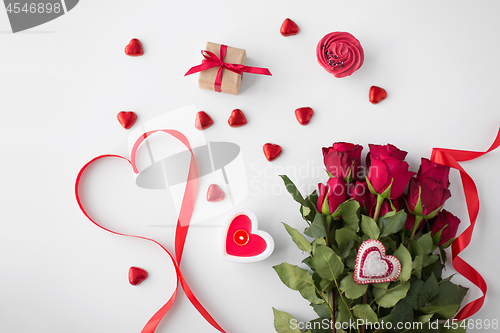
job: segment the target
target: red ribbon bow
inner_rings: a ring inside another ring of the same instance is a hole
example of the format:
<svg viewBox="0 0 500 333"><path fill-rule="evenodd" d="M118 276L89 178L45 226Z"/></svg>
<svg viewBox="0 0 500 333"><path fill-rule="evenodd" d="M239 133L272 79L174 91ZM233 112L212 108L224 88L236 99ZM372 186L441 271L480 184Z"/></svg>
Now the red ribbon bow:
<svg viewBox="0 0 500 333"><path fill-rule="evenodd" d="M86 217L98 227L113 234L137 238L153 242L162 248L169 256L176 270L177 283L174 291L167 303L157 311L144 327L141 333L154 333L155 329L171 307L176 297L179 283L180 283L187 297L203 317L216 329L222 333L226 333L212 317L197 299L189 287L184 278L179 267L186 238L196 198L198 183L198 174L196 162L188 139L180 132L173 130L153 130L145 133L137 140L132 149L130 161L124 157L117 155L103 155L96 157L83 166L77 177L75 185L75 194L78 205ZM139 173L135 160L137 150L140 145L147 137L156 132L163 132L171 135L184 144L191 154L191 159L186 187L177 224L175 238L175 258L163 245L152 239L140 236L125 234L113 231L102 226L90 217L84 208L79 195L79 186L82 175L89 165L98 160L104 158L113 157L122 159L128 162L132 167L134 173Z"/></svg>
<svg viewBox="0 0 500 333"><path fill-rule="evenodd" d="M222 74L224 68L241 75L245 72L254 74L267 75L273 76L267 68L254 67L246 66L239 64L232 64L223 62L227 49L227 45L221 45L220 50L220 58L213 53L209 51L204 50L200 51L205 59L202 62L202 64L192 67L184 76L189 75L215 67L219 67L214 84L214 88L216 92L221 92Z"/></svg>
<svg viewBox="0 0 500 333"><path fill-rule="evenodd" d="M479 210L479 198L477 189L473 180L461 166L458 162L472 160L488 153L500 146L500 128L496 139L487 151L481 152L435 148L432 151L431 160L437 163L445 165L458 170L460 174L464 191L468 211L471 224L465 231L456 238L452 245L452 259L453 265L457 271L479 288L483 292L483 296L469 303L454 317L459 321L463 320L477 313L483 305L487 291L487 286L483 277L470 265L458 256L470 243L478 214Z"/></svg>

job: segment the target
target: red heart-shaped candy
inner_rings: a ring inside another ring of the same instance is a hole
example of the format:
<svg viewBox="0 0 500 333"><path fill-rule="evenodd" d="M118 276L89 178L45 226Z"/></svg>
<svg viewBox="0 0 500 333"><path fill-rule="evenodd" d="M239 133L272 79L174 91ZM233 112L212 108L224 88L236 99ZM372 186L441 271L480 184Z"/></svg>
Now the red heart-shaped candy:
<svg viewBox="0 0 500 333"><path fill-rule="evenodd" d="M126 129L128 129L132 127L135 122L137 118L137 116L134 112L130 111L122 111L117 114L117 118L120 124Z"/></svg>
<svg viewBox="0 0 500 333"><path fill-rule="evenodd" d="M147 271L141 268L137 267L130 267L129 272L129 280L130 284L134 285L138 285L148 277L148 275Z"/></svg>
<svg viewBox="0 0 500 333"><path fill-rule="evenodd" d="M129 43L125 48L125 54L129 56L139 56L143 55L143 48L141 43L138 39L134 38Z"/></svg>
<svg viewBox="0 0 500 333"><path fill-rule="evenodd" d="M212 123L214 123L212 119L206 112L202 111L201 111L197 113L195 121L195 127L199 130L204 130L208 128L214 124Z"/></svg>
<svg viewBox="0 0 500 333"><path fill-rule="evenodd" d="M212 202L218 202L223 200L225 196L225 194L223 190L216 184L211 184L208 189L207 192L207 198L206 196L207 201Z"/></svg>
<svg viewBox="0 0 500 333"><path fill-rule="evenodd" d="M310 121L314 113L313 109L309 107L303 107L295 110L295 115L298 121L301 125L307 125Z"/></svg>
<svg viewBox="0 0 500 333"><path fill-rule="evenodd" d="M280 31L281 35L287 37L292 35L296 35L299 31L299 28L295 22L288 18L286 19L285 19L281 26Z"/></svg>
<svg viewBox="0 0 500 333"><path fill-rule="evenodd" d="M234 109L231 114L231 115L228 120L228 124L232 127L239 127L243 126L248 123L247 122L246 118L242 111L239 109Z"/></svg>
<svg viewBox="0 0 500 333"><path fill-rule="evenodd" d="M263 147L263 151L265 156L268 161L272 161L279 157L282 152L282 147L276 144L266 143Z"/></svg>
<svg viewBox="0 0 500 333"><path fill-rule="evenodd" d="M387 94L386 90L380 87L375 86L371 86L369 92L369 101L373 104L377 104L383 100L386 99L387 95Z"/></svg>

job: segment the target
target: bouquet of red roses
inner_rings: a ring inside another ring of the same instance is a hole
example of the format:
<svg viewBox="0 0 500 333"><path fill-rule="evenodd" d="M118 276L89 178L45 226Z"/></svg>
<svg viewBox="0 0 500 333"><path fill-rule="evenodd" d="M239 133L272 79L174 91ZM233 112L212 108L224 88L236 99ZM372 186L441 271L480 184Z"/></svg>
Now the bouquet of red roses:
<svg viewBox="0 0 500 333"><path fill-rule="evenodd" d="M302 261L309 269L283 263L274 267L283 283L303 296L318 314L318 318L307 322L299 322L289 314L274 309L275 327L278 332L424 332L465 331L466 323L448 321L456 314L467 291L464 287L451 283L451 277L443 278L442 273L446 259L445 250L454 240L460 220L442 207L451 195L449 188L449 167L422 158L418 173L409 171L409 165L404 160L408 153L390 145L369 145L370 151L366 158L366 167L361 164L362 146L349 143L336 143L331 147L323 148L324 162L329 178L326 184L319 183L317 191L304 198L287 176L281 176L288 191L300 205L300 213L308 225L303 234L286 224L285 228L299 249L307 253L307 257Z"/></svg>

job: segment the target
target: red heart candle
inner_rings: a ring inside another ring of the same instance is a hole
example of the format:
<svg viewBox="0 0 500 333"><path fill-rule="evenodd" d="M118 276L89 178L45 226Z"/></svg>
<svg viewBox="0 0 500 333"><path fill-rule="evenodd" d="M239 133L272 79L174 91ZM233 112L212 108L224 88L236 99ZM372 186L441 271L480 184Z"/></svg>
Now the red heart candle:
<svg viewBox="0 0 500 333"><path fill-rule="evenodd" d="M253 262L263 260L270 256L274 249L274 242L271 236L267 233L258 229L258 224L256 215L248 209L244 209L231 213L227 221L223 238L222 251L222 257L227 260L238 262Z"/></svg>

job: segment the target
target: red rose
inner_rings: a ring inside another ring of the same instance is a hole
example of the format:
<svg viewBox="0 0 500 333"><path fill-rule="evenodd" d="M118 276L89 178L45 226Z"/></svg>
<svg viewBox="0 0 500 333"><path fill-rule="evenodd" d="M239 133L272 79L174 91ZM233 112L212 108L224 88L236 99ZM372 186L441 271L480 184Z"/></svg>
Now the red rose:
<svg viewBox="0 0 500 333"><path fill-rule="evenodd" d="M421 165L418 174L424 177L429 177L434 179L436 183L440 185L443 188L449 188L449 175L450 167L433 162L425 158L421 158Z"/></svg>
<svg viewBox="0 0 500 333"><path fill-rule="evenodd" d="M318 184L319 190L319 197L317 203L317 208L318 212L326 215L331 214L336 211L340 204L347 200L348 200L347 189L347 185L345 181L338 177L331 177L327 182L326 186L321 183Z"/></svg>
<svg viewBox="0 0 500 333"><path fill-rule="evenodd" d="M407 153L407 152L400 150L394 146L389 144L384 146L370 144L370 154L368 158L370 164L369 168L368 179L369 183L375 192L377 194L382 195L386 198L395 199L401 196L407 186L409 181L415 173L408 171L409 165L405 162L403 160ZM390 187L389 191L386 190Z"/></svg>
<svg viewBox="0 0 500 333"><path fill-rule="evenodd" d="M395 200L391 200L389 203L389 200L384 200L381 207L379 216L383 216L389 212L393 211L393 206L396 211L399 211L401 206L400 201L401 203L401 201L397 199ZM371 214L370 212L370 217L372 217L374 216L375 206L372 210ZM392 207L391 205L392 202Z"/></svg>
<svg viewBox="0 0 500 333"><path fill-rule="evenodd" d="M316 53L319 64L327 71L333 74L337 78L342 78L350 75L360 68L362 66L364 59L364 53L360 43L354 36L346 32L332 32L323 37L318 43Z"/></svg>
<svg viewBox="0 0 500 333"><path fill-rule="evenodd" d="M447 242L451 239L455 237L460 223L460 219L449 212L443 209L437 216L435 220L431 222L431 231L433 236L441 230L443 229L439 246L441 246Z"/></svg>
<svg viewBox="0 0 500 333"><path fill-rule="evenodd" d="M327 171L333 175L349 181L354 181L358 179L362 176L363 169L362 169L360 160L363 147L355 144L342 142L337 142L332 145L332 147L325 147L321 150L323 151L324 163Z"/></svg>
<svg viewBox="0 0 500 333"><path fill-rule="evenodd" d="M442 182L433 178L418 175L416 179L412 178L410 181L409 191L407 197L407 202L409 211L414 214L423 216L426 220L434 217L442 207L447 199L451 197L451 192L447 189L442 187Z"/></svg>
<svg viewBox="0 0 500 333"><path fill-rule="evenodd" d="M369 191L366 181L359 181L355 184L350 184L349 189L349 197L355 200L359 203L362 208L366 209L367 212L370 212L376 203L376 199L374 195Z"/></svg>

